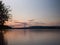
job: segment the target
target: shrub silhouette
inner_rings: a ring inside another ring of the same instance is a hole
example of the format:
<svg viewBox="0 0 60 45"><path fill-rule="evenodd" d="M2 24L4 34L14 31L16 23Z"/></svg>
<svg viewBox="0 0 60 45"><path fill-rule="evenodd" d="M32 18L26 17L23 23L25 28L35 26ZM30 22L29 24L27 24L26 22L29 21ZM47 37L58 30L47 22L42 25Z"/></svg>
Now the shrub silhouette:
<svg viewBox="0 0 60 45"><path fill-rule="evenodd" d="M4 25L5 21L9 21L8 20L10 17L9 10L10 12L9 8L4 5L4 2L3 4L1 0L0 2L0 25Z"/></svg>

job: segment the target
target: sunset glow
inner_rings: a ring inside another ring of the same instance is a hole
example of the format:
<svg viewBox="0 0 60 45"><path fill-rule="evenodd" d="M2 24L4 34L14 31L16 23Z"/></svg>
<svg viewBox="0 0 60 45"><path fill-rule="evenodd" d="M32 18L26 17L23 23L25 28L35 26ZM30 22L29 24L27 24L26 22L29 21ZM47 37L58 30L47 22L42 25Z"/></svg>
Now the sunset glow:
<svg viewBox="0 0 60 45"><path fill-rule="evenodd" d="M5 24L12 26L10 25L18 25L22 26L24 25L20 23L27 23L29 26L30 24L28 24L29 22L29 20L32 20L34 21L30 23L33 23L31 25L43 26L60 26L60 17L59 8L60 6L58 1L54 0L3 0L3 2L4 2L6 6L10 6L10 9L13 11L11 11L13 23L12 21ZM34 19L35 20L33 20L33 19ZM17 22L17 23L16 24L16 22Z"/></svg>

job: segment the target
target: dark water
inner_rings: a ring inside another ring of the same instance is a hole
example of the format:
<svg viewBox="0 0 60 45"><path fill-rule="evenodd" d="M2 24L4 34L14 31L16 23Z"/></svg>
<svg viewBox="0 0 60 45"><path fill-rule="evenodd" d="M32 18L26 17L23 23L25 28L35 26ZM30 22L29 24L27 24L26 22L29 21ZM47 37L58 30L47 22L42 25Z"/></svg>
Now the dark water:
<svg viewBox="0 0 60 45"><path fill-rule="evenodd" d="M43 30L47 30L45 29L24 29L26 30L22 29L18 29L12 30L12 29L5 32L3 32L4 39L7 44L5 45L60 45L60 31L40 31ZM60 30L58 29L46 29L49 30Z"/></svg>

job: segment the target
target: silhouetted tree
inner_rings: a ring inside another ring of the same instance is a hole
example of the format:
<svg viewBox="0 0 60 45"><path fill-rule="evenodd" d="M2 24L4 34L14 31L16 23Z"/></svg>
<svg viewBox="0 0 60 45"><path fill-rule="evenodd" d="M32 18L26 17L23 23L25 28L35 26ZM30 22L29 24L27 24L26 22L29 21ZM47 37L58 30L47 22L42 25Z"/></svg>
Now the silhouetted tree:
<svg viewBox="0 0 60 45"><path fill-rule="evenodd" d="M5 21L9 21L8 20L10 16L8 15L10 15L9 12L9 8L4 5L4 2L3 4L1 0L0 3L0 25L4 25Z"/></svg>

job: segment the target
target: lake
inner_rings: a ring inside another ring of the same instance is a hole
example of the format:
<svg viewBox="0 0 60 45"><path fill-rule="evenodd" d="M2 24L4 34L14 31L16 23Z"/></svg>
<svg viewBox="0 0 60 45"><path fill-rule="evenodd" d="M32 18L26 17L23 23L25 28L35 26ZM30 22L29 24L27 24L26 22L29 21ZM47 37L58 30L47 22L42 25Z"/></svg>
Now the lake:
<svg viewBox="0 0 60 45"><path fill-rule="evenodd" d="M58 30L60 29L9 29L9 30L2 34L4 34L4 39L7 44L8 45L60 45L60 31L45 31L46 30ZM45 30L43 31L41 30Z"/></svg>

